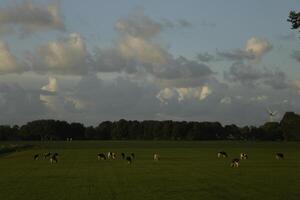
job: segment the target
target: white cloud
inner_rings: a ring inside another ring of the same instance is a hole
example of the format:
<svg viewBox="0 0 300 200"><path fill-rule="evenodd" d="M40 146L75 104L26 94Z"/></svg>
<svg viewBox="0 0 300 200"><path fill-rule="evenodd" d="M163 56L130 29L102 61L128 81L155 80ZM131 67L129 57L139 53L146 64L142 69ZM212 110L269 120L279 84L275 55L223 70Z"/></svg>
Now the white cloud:
<svg viewBox="0 0 300 200"><path fill-rule="evenodd" d="M258 96L250 98L251 101L257 101L255 102L264 101L268 99L268 97L267 96L263 95L259 96Z"/></svg>
<svg viewBox="0 0 300 200"><path fill-rule="evenodd" d="M230 97L223 97L220 101L221 104L231 104L232 102L232 98Z"/></svg>
<svg viewBox="0 0 300 200"><path fill-rule="evenodd" d="M265 39L253 37L248 40L247 41L244 49L237 49L229 51L217 51L218 55L229 60L236 61L248 61L257 62L261 60L264 55L270 51L273 47L269 41Z"/></svg>
<svg viewBox="0 0 300 200"><path fill-rule="evenodd" d="M252 53L255 55L256 59L260 59L264 54L268 52L273 48L269 41L265 39L253 37L247 41L245 49L247 52Z"/></svg>
<svg viewBox="0 0 300 200"><path fill-rule="evenodd" d="M175 88L165 88L159 91L156 96L160 101L161 103L168 104L168 101L174 98L176 98L178 102L180 102L184 100L193 99L200 101L201 101L208 97L212 92L212 90L207 86L204 86L200 87L191 87L185 88L183 87L179 88L173 87Z"/></svg>
<svg viewBox="0 0 300 200"><path fill-rule="evenodd" d="M122 56L129 59L134 59L141 63L150 64L166 64L167 60L167 54L165 50L159 45L153 42L151 42L139 37L127 36L125 36L118 45L118 47L120 51Z"/></svg>
<svg viewBox="0 0 300 200"><path fill-rule="evenodd" d="M68 37L63 40L59 41L50 42L46 44L39 47L36 53L31 61L34 69L37 72L50 72L60 74L76 74L74 75L86 74L91 66L88 62L88 52L85 44L81 36L77 33L71 33Z"/></svg>
<svg viewBox="0 0 300 200"><path fill-rule="evenodd" d="M49 92L49 94L40 94L40 99L49 110L50 111L58 112L62 110L61 107L61 103L59 98L58 93L59 88L57 83L57 79L53 77L49 77L48 80L48 84L42 87L41 90L44 91Z"/></svg>
<svg viewBox="0 0 300 200"><path fill-rule="evenodd" d="M10 73L15 72L18 70L18 65L16 59L12 54L9 49L9 48L5 43L1 42L0 43L0 61L1 59L0 66L0 74Z"/></svg>

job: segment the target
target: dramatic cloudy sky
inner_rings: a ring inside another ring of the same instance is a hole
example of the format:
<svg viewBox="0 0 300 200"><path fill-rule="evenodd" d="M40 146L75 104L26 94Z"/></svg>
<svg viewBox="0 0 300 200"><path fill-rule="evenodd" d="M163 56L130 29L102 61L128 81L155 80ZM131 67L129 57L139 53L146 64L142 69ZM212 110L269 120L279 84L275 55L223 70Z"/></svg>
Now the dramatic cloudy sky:
<svg viewBox="0 0 300 200"><path fill-rule="evenodd" d="M241 125L259 125L269 120L267 108L278 112L277 121L287 111L300 112L300 33L291 29L286 19L290 10L300 11L300 0L251 0L247 1L233 0L165 0L117 0L113 1L99 0L31 0L0 0L0 124L23 124L32 120L49 118L82 122L88 125L94 125L104 120L133 119L219 121L225 124L235 123Z"/></svg>

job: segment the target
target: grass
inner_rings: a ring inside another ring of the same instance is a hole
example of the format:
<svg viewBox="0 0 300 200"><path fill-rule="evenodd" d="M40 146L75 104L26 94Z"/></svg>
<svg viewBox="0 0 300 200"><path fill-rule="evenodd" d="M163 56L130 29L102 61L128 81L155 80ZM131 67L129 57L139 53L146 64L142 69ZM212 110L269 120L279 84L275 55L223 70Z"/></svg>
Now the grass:
<svg viewBox="0 0 300 200"><path fill-rule="evenodd" d="M298 200L300 196L300 143L294 142L285 143L269 142L180 142L114 141L107 142L95 141L74 141L70 143L64 142L55 142L47 143L31 142L38 147L32 149L0 156L0 199L10 200L21 199L39 200L44 199L68 199L72 200L81 199L118 199L143 200L154 199L165 200L169 199L176 200L186 199L190 200L197 199L271 199ZM135 152L136 159L130 166L121 160L113 160L99 161L95 158L97 153L110 151L130 153ZM32 160L35 153L43 153L48 151L60 153L59 163L51 165L49 161L43 159L36 161ZM242 161L240 168L229 168L231 158L238 157L240 152L246 152L249 156L249 160ZM226 151L230 156L226 159L216 159L216 153L222 150ZM286 156L285 160L279 161L275 159L275 152L283 152ZM153 162L152 157L154 152L158 152L162 159L158 162Z"/></svg>

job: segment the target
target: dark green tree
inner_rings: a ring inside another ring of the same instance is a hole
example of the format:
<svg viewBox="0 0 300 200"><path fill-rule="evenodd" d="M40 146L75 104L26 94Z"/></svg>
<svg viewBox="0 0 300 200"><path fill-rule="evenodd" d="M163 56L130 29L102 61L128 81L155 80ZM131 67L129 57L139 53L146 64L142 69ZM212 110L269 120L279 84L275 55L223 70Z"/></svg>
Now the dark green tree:
<svg viewBox="0 0 300 200"><path fill-rule="evenodd" d="M298 29L300 26L300 12L292 11L289 13L289 18L286 20L291 23L292 27L292 29Z"/></svg>

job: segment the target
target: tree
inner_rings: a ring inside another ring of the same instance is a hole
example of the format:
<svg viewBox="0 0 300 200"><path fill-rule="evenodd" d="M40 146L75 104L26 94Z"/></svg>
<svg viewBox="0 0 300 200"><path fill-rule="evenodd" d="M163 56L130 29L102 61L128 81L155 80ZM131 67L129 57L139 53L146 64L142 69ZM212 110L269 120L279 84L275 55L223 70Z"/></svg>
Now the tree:
<svg viewBox="0 0 300 200"><path fill-rule="evenodd" d="M286 20L292 24L292 29L298 29L300 26L300 12L292 11L289 13L289 18Z"/></svg>
<svg viewBox="0 0 300 200"><path fill-rule="evenodd" d="M298 115L293 112L286 112L284 116L280 123L281 128L283 132L283 138L286 140L291 140L289 141L296 140L300 141L300 115Z"/></svg>

